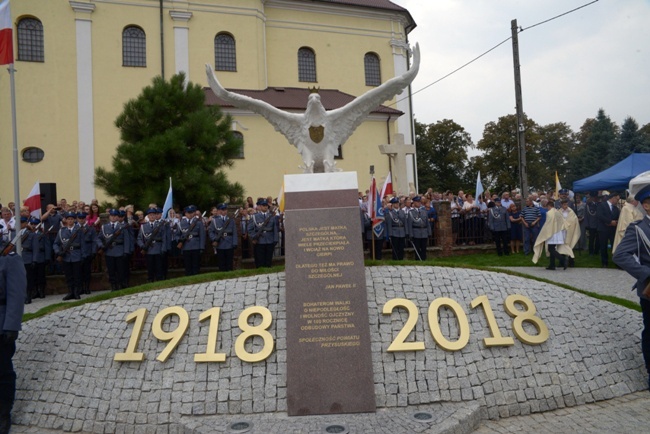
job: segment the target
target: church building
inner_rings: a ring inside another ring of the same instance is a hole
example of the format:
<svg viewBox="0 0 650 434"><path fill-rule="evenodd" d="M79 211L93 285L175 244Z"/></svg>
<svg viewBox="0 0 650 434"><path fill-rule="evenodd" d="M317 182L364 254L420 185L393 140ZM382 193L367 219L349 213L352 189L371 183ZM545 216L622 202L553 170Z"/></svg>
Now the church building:
<svg viewBox="0 0 650 434"><path fill-rule="evenodd" d="M387 0L73 0L11 0L14 46L18 149L21 199L25 198L35 182L56 184L58 198L113 200L93 184L95 167L109 168L120 138L114 123L126 103L161 74L166 79L183 70L191 81L205 87L208 104L218 104L207 84L205 64L210 62L224 87L265 100L280 109L299 113L305 110L309 88L318 87L327 109L337 108L386 81L407 71L411 60L408 34L417 26L407 10ZM243 140L242 150L231 168L224 169L230 181L243 184L246 196L276 196L284 174L301 173L302 160L296 149L260 115L223 104L222 110L232 115L232 128ZM345 171L357 171L360 190L369 186L369 166L373 165L379 184L390 170L390 158L379 151L379 145L393 144L401 133L405 144L415 144L409 88L376 109L339 150L337 166ZM12 136L9 73L0 74L0 168L4 180L0 185L0 203L13 202ZM409 186L396 186L401 193L408 193L417 183L413 156L406 156ZM170 178L182 177L182 173L169 173Z"/></svg>

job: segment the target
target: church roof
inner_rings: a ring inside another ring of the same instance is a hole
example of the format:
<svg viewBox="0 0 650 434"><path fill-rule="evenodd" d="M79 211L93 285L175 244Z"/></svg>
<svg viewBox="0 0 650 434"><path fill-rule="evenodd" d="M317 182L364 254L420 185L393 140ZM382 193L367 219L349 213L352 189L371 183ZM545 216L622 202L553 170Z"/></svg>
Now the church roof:
<svg viewBox="0 0 650 434"><path fill-rule="evenodd" d="M407 28L407 32L409 32L415 28L416 24L408 10L387 0L312 0L316 2L340 4L370 8L371 8L395 11L405 13L409 22Z"/></svg>
<svg viewBox="0 0 650 434"><path fill-rule="evenodd" d="M305 88L283 87L270 87L263 90L237 89L228 89L230 91L264 101L279 109L286 110L297 110L304 111L306 108L310 91ZM354 100L354 96L337 90L327 89L320 89L319 94L321 98L321 102L326 110L331 110L339 108ZM233 105L222 100L214 94L209 87L203 87L206 97L206 105L217 105L221 107L234 107ZM403 112L380 104L372 113L401 116Z"/></svg>

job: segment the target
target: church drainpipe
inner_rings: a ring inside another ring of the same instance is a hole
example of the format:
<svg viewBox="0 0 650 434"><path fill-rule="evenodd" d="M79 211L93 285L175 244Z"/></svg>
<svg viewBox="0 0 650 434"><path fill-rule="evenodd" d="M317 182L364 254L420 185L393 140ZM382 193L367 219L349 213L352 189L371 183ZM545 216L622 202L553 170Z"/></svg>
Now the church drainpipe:
<svg viewBox="0 0 650 434"><path fill-rule="evenodd" d="M388 115L386 127L387 129L387 143L391 145L390 128L390 122L393 116L389 115ZM392 168L391 159L389 155L387 153L386 158L388 159L389 167L389 173L392 173Z"/></svg>
<svg viewBox="0 0 650 434"><path fill-rule="evenodd" d="M160 26L160 33L161 55L161 75L163 80L165 80L164 54L164 37L163 14L163 0L160 0L159 3Z"/></svg>

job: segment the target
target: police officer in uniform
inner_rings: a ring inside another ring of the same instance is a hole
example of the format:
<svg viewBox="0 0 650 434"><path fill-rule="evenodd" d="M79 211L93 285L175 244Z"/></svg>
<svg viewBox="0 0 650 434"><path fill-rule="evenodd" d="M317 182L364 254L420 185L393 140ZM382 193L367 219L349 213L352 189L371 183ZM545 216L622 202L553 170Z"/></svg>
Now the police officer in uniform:
<svg viewBox="0 0 650 434"><path fill-rule="evenodd" d="M164 273L163 260L163 256L166 251L169 243L167 239L168 233L164 224L160 219L161 215L156 208L150 208L145 212L149 220L141 226L138 234L137 243L142 250L145 256L148 275L148 282L153 282L163 280Z"/></svg>
<svg viewBox="0 0 650 434"><path fill-rule="evenodd" d="M206 244L206 233L202 218L196 215L197 207L191 204L184 209L185 216L181 220L179 224L180 232L178 247L182 252L184 263L186 276L197 275L200 271L200 266L201 256Z"/></svg>
<svg viewBox="0 0 650 434"><path fill-rule="evenodd" d="M109 222L103 225L97 237L96 242L99 252L104 252L111 290L114 291L126 288L126 269L127 263L125 257L130 241L130 233L123 223L118 222L119 215L119 211L112 208L109 212Z"/></svg>
<svg viewBox="0 0 650 434"><path fill-rule="evenodd" d="M62 300L80 299L82 275L82 262L83 258L81 248L83 244L83 234L80 227L76 225L76 213L70 212L65 215L65 226L60 229L54 242L53 249L58 261L62 262L65 277L69 292Z"/></svg>
<svg viewBox="0 0 650 434"><path fill-rule="evenodd" d="M422 261L426 260L428 240L432 233L428 218L428 211L421 205L422 199L419 195L412 198L412 208L407 211L407 233L410 237L412 243L415 250L415 258Z"/></svg>
<svg viewBox="0 0 650 434"><path fill-rule="evenodd" d="M385 220L388 236L390 239L392 250L392 260L403 260L404 258L405 241L408 234L407 229L406 215L403 210L400 209L399 199L395 197L390 200L390 207L385 214Z"/></svg>
<svg viewBox="0 0 650 434"><path fill-rule="evenodd" d="M34 270L36 289L36 294L32 294L32 297L45 298L46 278L46 264L52 258L47 256L51 249L46 245L50 242L45 234L41 220L36 217L30 217L30 225L33 229L34 244L32 253L33 257Z"/></svg>
<svg viewBox="0 0 650 434"><path fill-rule="evenodd" d="M12 359L16 349L16 340L21 327L27 284L24 265L20 256L13 252L5 256L0 256L0 434L8 434L11 426L11 411L15 400L16 380L16 374L13 367ZM0 248L5 247L0 240Z"/></svg>
<svg viewBox="0 0 650 434"><path fill-rule="evenodd" d="M82 256L83 256L82 265L82 275L81 294L91 294L90 288L92 269L92 264L97 252L97 246L96 242L97 234L96 230L92 227L88 225L86 219L87 215L84 211L77 213L77 222L83 235Z"/></svg>
<svg viewBox="0 0 650 434"><path fill-rule="evenodd" d="M227 205L223 203L217 206L217 215L213 217L208 230L210 240L217 256L217 263L220 271L233 271L234 250L238 243L238 235L235 220L227 216Z"/></svg>
<svg viewBox="0 0 650 434"><path fill-rule="evenodd" d="M618 245L612 259L614 263L620 267L636 279L635 287L640 300L644 327L641 336L641 344L646 370L649 376L648 385L650 390L650 252L650 217L646 215L643 219L630 224L626 230L624 237ZM634 198L641 203L646 213L650 215L650 176L645 172L632 180L645 181L645 185L639 184L640 190L635 193ZM629 188L632 189L632 181Z"/></svg>
<svg viewBox="0 0 650 434"><path fill-rule="evenodd" d="M22 253L22 257L25 269L27 281L25 304L31 304L34 295L36 291L36 271L35 267L34 254L36 238L29 224L29 218L23 215L20 219L21 229L20 229Z"/></svg>
<svg viewBox="0 0 650 434"><path fill-rule="evenodd" d="M274 248L279 239L279 231L277 217L274 213L270 212L267 199L260 199L257 203L259 211L250 218L247 229L250 238L254 246L254 259L256 268L265 267L271 267Z"/></svg>
<svg viewBox="0 0 650 434"><path fill-rule="evenodd" d="M42 215L41 220L44 224L45 229L45 233L48 239L48 243L46 245L48 261L50 265L49 268L50 274L59 273L61 272L53 254L52 247L59 231L62 225L63 217L63 213L60 208L52 204L48 204L46 213Z"/></svg>

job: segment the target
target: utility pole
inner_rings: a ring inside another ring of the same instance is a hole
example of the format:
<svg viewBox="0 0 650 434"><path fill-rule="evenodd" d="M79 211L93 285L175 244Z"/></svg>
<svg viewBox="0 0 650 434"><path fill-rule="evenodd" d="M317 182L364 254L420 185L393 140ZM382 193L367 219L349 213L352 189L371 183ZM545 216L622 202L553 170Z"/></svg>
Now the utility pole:
<svg viewBox="0 0 650 434"><path fill-rule="evenodd" d="M516 104L517 116L517 134L519 150L519 178L522 194L522 202L529 195L528 188L526 162L525 133L524 116L522 97L520 69L519 55L518 32L517 19L511 21L513 53Z"/></svg>

